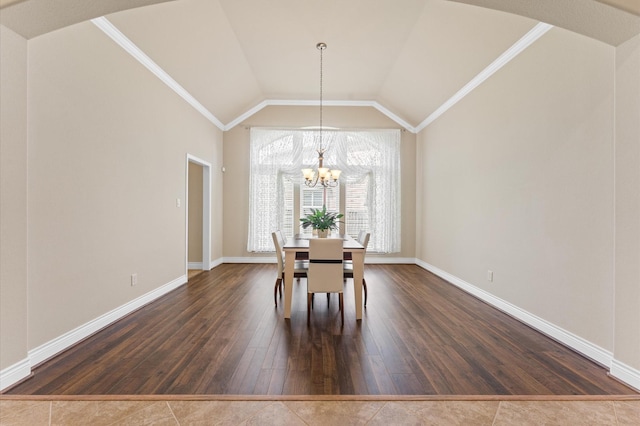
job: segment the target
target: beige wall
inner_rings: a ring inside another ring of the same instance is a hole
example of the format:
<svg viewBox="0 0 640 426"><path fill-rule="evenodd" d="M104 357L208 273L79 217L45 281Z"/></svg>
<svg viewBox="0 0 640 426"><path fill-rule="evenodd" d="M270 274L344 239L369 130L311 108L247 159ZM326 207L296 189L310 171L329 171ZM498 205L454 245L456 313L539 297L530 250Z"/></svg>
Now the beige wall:
<svg viewBox="0 0 640 426"><path fill-rule="evenodd" d="M295 127L318 126L319 107L295 107L271 106L250 117L247 121L224 133L224 155L226 171L224 177L224 258L249 257L253 256L264 257L264 254L255 254L246 252L248 225L249 178L249 127ZM384 256L389 257L415 258L415 135L403 130L401 134L402 228L402 244L401 252ZM323 125L328 127L347 128L398 128L397 124L373 108L365 107L323 107Z"/></svg>
<svg viewBox="0 0 640 426"><path fill-rule="evenodd" d="M556 27L494 75L421 133L418 139L418 180L423 182L419 188L419 221L423 221L418 240L417 255L419 259L608 351L613 351L613 305L614 285L613 254L613 166L614 48ZM494 282L487 281L487 270L494 271Z"/></svg>
<svg viewBox="0 0 640 426"><path fill-rule="evenodd" d="M0 26L0 204L0 371L26 358L28 348L27 335L27 76L27 41L4 26Z"/></svg>
<svg viewBox="0 0 640 426"><path fill-rule="evenodd" d="M640 372L640 35L619 46L616 50L616 132L615 159L615 192L616 196L615 211L616 230L615 235L615 275L616 279L615 296L615 358Z"/></svg>
<svg viewBox="0 0 640 426"><path fill-rule="evenodd" d="M186 273L186 154L190 153L212 164L213 181L221 181L222 133L125 52L91 23L83 23L29 40L29 152L29 223L29 349L34 348L167 283L181 279ZM220 236L221 211L214 207L213 234ZM221 198L221 184L214 184L212 199ZM130 286L130 275L137 273L138 285ZM217 245L212 257L222 256Z"/></svg>
<svg viewBox="0 0 640 426"><path fill-rule="evenodd" d="M188 209L189 213L188 222L188 262L203 262L202 241L203 199L203 166L189 162L188 169L188 189L189 193L188 202Z"/></svg>

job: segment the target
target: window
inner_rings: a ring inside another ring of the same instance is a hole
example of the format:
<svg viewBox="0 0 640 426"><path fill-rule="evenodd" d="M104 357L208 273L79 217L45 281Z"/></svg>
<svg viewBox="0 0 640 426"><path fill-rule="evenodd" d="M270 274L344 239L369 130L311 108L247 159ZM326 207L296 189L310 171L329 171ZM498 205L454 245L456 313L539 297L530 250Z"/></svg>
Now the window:
<svg viewBox="0 0 640 426"><path fill-rule="evenodd" d="M344 231L355 238L361 229L371 232L369 251L384 253L398 252L400 248L400 130L341 131L324 130L325 163L342 171L339 187L328 189L326 201L327 209L344 213ZM288 237L300 232L298 217L308 213L310 208L322 208L324 192L322 188L309 188L304 185L300 169L302 165L317 166L317 130L297 130L252 128L250 139L250 202L248 252L273 252L271 232L281 228Z"/></svg>
<svg viewBox="0 0 640 426"><path fill-rule="evenodd" d="M283 180L283 196L284 200L283 207L283 216L280 228L286 236L291 236L295 234L294 223L294 184L291 178L285 177Z"/></svg>
<svg viewBox="0 0 640 426"><path fill-rule="evenodd" d="M328 211L333 212L340 212L340 187L331 188L327 188L326 193L326 200L324 199L325 195L325 190L321 187L310 188L302 184L300 187L300 215L301 217L311 213L311 208L322 208L325 203ZM313 231L310 228L305 230L300 229L301 233L309 234Z"/></svg>
<svg viewBox="0 0 640 426"><path fill-rule="evenodd" d="M345 222L346 228L345 232L352 237L356 238L361 230L370 230L368 195L369 181L369 176L365 175L359 182L354 182L350 184L346 185L345 204Z"/></svg>

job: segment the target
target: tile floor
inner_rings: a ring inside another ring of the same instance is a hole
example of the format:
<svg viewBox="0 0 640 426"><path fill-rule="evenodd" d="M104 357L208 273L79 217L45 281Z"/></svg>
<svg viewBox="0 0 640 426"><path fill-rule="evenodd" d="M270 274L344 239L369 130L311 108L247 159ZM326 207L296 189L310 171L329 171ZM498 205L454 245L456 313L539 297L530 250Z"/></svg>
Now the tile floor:
<svg viewBox="0 0 640 426"><path fill-rule="evenodd" d="M302 400L182 400L178 399L160 400L92 400L34 400L0 399L0 425L245 425L386 425L563 425L640 425L640 399L585 400L579 399L557 400L490 399L486 400L356 400L350 401Z"/></svg>

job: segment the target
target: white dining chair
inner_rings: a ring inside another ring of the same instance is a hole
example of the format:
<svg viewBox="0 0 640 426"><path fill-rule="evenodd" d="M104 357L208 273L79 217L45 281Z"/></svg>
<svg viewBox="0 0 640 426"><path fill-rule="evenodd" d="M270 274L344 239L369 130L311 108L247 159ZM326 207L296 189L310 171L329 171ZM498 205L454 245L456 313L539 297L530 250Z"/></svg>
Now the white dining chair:
<svg viewBox="0 0 640 426"><path fill-rule="evenodd" d="M286 238L281 230L276 231L272 232L272 236L276 254L278 266L277 276L274 288L274 299L275 305L277 308L278 290L281 298L282 296L282 288L285 276L285 258L283 250L283 247L286 242ZM294 277L299 279L307 276L308 266L308 261L295 261L294 268Z"/></svg>
<svg viewBox="0 0 640 426"><path fill-rule="evenodd" d="M364 230L359 232L357 240L365 249L365 256L370 237L370 233ZM345 281L348 278L353 278L353 262L350 260L346 260L344 263L343 277ZM364 305L366 308L368 296L368 291L366 281L363 276L362 284L364 293Z"/></svg>
<svg viewBox="0 0 640 426"><path fill-rule="evenodd" d="M341 314L341 324L344 325L343 281L343 240L331 238L318 238L309 240L309 264L307 276L307 287L308 291L307 304L307 321L310 325L310 316L312 305L312 298L314 293L339 293L339 307Z"/></svg>

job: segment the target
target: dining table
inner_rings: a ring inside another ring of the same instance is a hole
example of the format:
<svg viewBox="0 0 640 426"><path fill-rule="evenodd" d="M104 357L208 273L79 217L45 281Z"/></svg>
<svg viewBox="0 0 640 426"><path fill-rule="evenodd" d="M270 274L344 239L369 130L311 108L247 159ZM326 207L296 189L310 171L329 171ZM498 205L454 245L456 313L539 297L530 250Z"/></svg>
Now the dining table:
<svg viewBox="0 0 640 426"><path fill-rule="evenodd" d="M296 234L293 238L289 238L282 247L285 254L285 260L284 283L285 290L284 311L284 318L291 318L291 310L293 289L294 265L297 258L308 256L310 239L318 237L302 234ZM353 263L353 279L356 320L362 320L363 300L362 285L363 281L365 249L359 242L350 236L345 234L331 234L326 238L338 238L343 240L343 252L346 258L350 258Z"/></svg>

